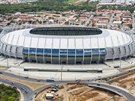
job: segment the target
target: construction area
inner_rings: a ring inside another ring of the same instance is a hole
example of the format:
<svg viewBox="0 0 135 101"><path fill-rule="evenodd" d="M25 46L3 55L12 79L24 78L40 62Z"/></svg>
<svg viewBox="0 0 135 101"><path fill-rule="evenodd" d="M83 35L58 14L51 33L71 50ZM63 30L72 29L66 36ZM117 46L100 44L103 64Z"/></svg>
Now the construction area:
<svg viewBox="0 0 135 101"><path fill-rule="evenodd" d="M135 95L135 71L131 71L133 72L130 72L120 77L117 77L109 81L110 84L114 85L119 86L127 90L132 94Z"/></svg>
<svg viewBox="0 0 135 101"><path fill-rule="evenodd" d="M118 95L108 91L106 91L102 89L95 88L89 87L85 84L73 83L70 84L64 84L58 85L58 88L56 88L53 86L41 92L36 96L35 101L50 101L50 99L47 99L46 93L47 94L52 94L52 96L50 95L47 96L51 96L51 101L53 98L53 101L127 101L126 99ZM135 71L131 71L133 72L130 72L121 76L115 77L106 82L108 83L111 85L118 86L123 88L128 91L132 94L135 95ZM96 81L99 82L105 82L105 81L100 80L102 81Z"/></svg>
<svg viewBox="0 0 135 101"><path fill-rule="evenodd" d="M72 84L67 84L59 85L58 91L51 91L55 88L52 87L48 88L49 89L43 91L39 94L36 97L35 101L53 101L51 100L56 101L127 101L126 99L120 96L110 92L102 90L102 89L93 88L86 86L88 85L82 84L76 84L70 83ZM46 94L50 94L49 93L53 94L54 96L49 95L47 96L51 98L49 99L46 98Z"/></svg>

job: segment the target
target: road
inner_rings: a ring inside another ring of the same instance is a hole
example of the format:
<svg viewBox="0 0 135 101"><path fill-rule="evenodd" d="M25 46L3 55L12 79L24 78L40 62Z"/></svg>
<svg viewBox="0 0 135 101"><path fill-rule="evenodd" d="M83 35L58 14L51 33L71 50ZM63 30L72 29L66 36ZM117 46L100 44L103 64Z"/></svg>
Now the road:
<svg viewBox="0 0 135 101"><path fill-rule="evenodd" d="M15 87L19 89L23 95L23 97L24 101L32 101L33 95L33 90L30 88L20 83L9 81L10 80L0 78L0 82L7 84L8 84Z"/></svg>
<svg viewBox="0 0 135 101"><path fill-rule="evenodd" d="M55 82L56 81L52 82L49 82L50 84L37 89L34 91L30 88L22 84L15 82L10 81L6 79L0 78L0 82L6 83L16 87L22 92L24 97L24 101L33 101L34 99L35 94L36 94L45 89L46 89L51 86L56 85L63 83L65 84L68 83L77 82L89 84L89 86L92 86L92 85L91 81L95 81L99 79L107 79L108 77L96 77L91 80L85 80L69 81L61 81L63 82L59 81ZM128 99L131 99L128 101L135 101L135 100L132 99L135 99L135 97L130 94L127 92L125 92L125 90L114 87L107 85L100 84L100 87L103 86L105 90L106 89L110 91L114 92L120 95L124 96ZM45 80L42 80L30 78L23 77L9 73L5 72L6 69L0 69L0 73L1 73L0 75L3 75L15 78L22 80L30 81L35 82L49 83ZM120 76L129 72L130 71L135 71L135 68L128 70L120 73L116 75L116 74L112 76L119 76ZM98 87L97 84L93 84L93 86L96 86ZM109 77L110 79L111 77L111 76ZM121 93L122 91L122 95Z"/></svg>
<svg viewBox="0 0 135 101"><path fill-rule="evenodd" d="M113 16L114 18L114 13L112 13L110 19L109 23L107 27L109 29L111 29L111 25L113 24L113 19L114 21Z"/></svg>
<svg viewBox="0 0 135 101"><path fill-rule="evenodd" d="M91 17L90 15L88 19L85 23L85 26L89 26L88 25L90 21L94 16L92 14ZM92 26L91 25L91 27L92 27Z"/></svg>
<svg viewBox="0 0 135 101"><path fill-rule="evenodd" d="M38 1L36 0L17 0L21 3L33 2Z"/></svg>
<svg viewBox="0 0 135 101"><path fill-rule="evenodd" d="M2 74L3 75L8 76L19 79L29 81L36 82L40 82L44 83L47 82L48 83L46 79L41 79L35 78L25 77L18 75L13 74L5 71L7 70L5 69L0 69L0 71ZM91 81L95 81L101 79L99 80L103 79L101 80L109 79L113 77L119 76L123 75L132 71L135 71L135 68L130 68L132 69L125 70L119 73L108 76L96 77L91 79L83 80L75 80L77 81L86 82ZM73 80L65 81L63 80L62 82L66 83L71 82L76 82ZM59 83L61 83L61 81L54 81L54 82Z"/></svg>
<svg viewBox="0 0 135 101"><path fill-rule="evenodd" d="M123 88L113 86L111 85L100 83L94 83L90 82L92 83L88 83L88 86L92 87L96 87L104 89L115 93L124 97L129 101L135 101L135 96L134 96L125 90L121 89Z"/></svg>
<svg viewBox="0 0 135 101"><path fill-rule="evenodd" d="M7 76L19 79L28 81L37 82L47 83L50 82L46 80L48 79L40 79L36 78L38 79L34 78L31 78L27 76L26 77L17 75L7 72L6 73L6 69L0 69L0 73L3 73L1 75ZM71 81L62 81L62 82L66 83L70 82L74 82L74 80L69 80ZM61 81L55 81L52 83L56 82L54 83L61 83ZM85 81L89 81L87 80L82 80ZM95 79L94 78L94 80L95 80Z"/></svg>

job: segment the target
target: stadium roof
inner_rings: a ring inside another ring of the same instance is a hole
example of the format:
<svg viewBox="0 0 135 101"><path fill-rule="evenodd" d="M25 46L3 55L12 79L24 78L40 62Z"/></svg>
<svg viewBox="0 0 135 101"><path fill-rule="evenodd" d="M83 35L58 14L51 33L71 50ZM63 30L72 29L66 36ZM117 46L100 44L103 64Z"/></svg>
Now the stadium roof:
<svg viewBox="0 0 135 101"><path fill-rule="evenodd" d="M92 34L86 35L78 35L76 36L73 31L73 33L72 35L64 36L64 31L60 33L58 34L60 35L54 35L50 34L46 35L31 34L30 31L34 29L30 28L29 29L25 29L11 32L2 37L1 41L3 41L3 43L13 45L22 47L37 48L45 48L62 49L82 49L99 48L116 47L123 46L132 42L132 38L128 35L122 32L113 30L101 29L99 29L103 32L101 34L91 35ZM72 29L74 29L73 27Z"/></svg>

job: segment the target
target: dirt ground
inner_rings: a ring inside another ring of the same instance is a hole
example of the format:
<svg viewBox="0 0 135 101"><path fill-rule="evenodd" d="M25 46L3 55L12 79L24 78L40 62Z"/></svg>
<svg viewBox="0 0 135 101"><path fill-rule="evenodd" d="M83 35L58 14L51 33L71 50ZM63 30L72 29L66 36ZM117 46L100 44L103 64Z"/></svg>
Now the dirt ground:
<svg viewBox="0 0 135 101"><path fill-rule="evenodd" d="M101 89L92 88L87 86L88 85L80 84L65 84L67 85L62 85L63 87L62 89L58 89L60 90L54 94L57 95L53 100L54 101L127 101L124 98L110 92L101 90ZM46 90L45 90L38 95L37 96L35 101L49 101L45 99L45 95L50 88Z"/></svg>
<svg viewBox="0 0 135 101"><path fill-rule="evenodd" d="M135 95L135 72L133 72L127 75L128 76L121 77L117 79L112 81L112 84L115 85L116 85L128 90L131 94Z"/></svg>
<svg viewBox="0 0 135 101"><path fill-rule="evenodd" d="M4 66L0 66L0 69L9 68L5 66Z"/></svg>
<svg viewBox="0 0 135 101"><path fill-rule="evenodd" d="M8 76L7 76L0 74L0 77L3 78L8 79L15 82L19 82L27 86L28 86L34 90L41 87L47 85L45 83L35 82L28 81L19 79L20 78L15 78Z"/></svg>

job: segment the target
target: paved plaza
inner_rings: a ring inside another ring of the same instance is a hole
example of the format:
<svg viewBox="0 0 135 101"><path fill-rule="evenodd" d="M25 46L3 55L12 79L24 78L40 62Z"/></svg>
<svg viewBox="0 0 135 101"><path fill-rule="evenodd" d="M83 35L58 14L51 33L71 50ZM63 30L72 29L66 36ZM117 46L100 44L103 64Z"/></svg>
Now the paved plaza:
<svg viewBox="0 0 135 101"><path fill-rule="evenodd" d="M52 79L56 81L63 80L82 80L93 79L107 76L119 73L120 72L119 69L120 68L134 67L135 63L135 58L130 58L126 60L121 60L108 61L104 63L106 64L100 64L82 65L57 65L33 63L23 62L23 60L16 59L10 58L5 58L1 56L0 59L0 65L3 66L7 66L10 68L5 72L9 72L14 74L26 77L44 79ZM101 69L102 73L98 72L100 73L94 72L99 70L100 71ZM116 66L122 66L118 68L113 68ZM25 69L30 71L24 71ZM64 72L61 72L62 71Z"/></svg>

